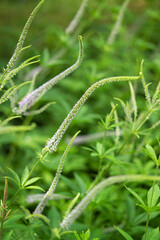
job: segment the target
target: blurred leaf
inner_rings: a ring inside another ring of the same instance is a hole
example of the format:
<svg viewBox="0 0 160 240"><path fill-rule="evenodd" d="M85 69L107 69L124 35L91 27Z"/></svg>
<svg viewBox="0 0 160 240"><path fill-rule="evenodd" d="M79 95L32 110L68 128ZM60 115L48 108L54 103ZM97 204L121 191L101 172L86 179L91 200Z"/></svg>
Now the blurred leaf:
<svg viewBox="0 0 160 240"><path fill-rule="evenodd" d="M18 175L15 171L10 168L8 168L9 170L12 174L14 178L12 178L8 177L12 180L15 180L15 182L19 187L20 185L20 179Z"/></svg>
<svg viewBox="0 0 160 240"><path fill-rule="evenodd" d="M34 185L26 187L24 188L27 189L35 189L40 190L44 192L45 192L43 188L42 190L42 188L38 186L32 186Z"/></svg>
<svg viewBox="0 0 160 240"><path fill-rule="evenodd" d="M80 193L85 193L87 190L86 184L82 178L77 174L75 173L74 175L78 185L79 185L80 191Z"/></svg>
<svg viewBox="0 0 160 240"><path fill-rule="evenodd" d="M32 178L25 182L24 186L26 187L27 186L39 180L41 178L39 177L35 177L33 178Z"/></svg>
<svg viewBox="0 0 160 240"><path fill-rule="evenodd" d="M23 186L27 179L29 175L29 170L27 166L23 171L22 173L21 180L21 186Z"/></svg>
<svg viewBox="0 0 160 240"><path fill-rule="evenodd" d="M138 200L141 204L145 206L145 204L141 197L133 190L125 186L128 191Z"/></svg>
<svg viewBox="0 0 160 240"><path fill-rule="evenodd" d="M151 147L148 143L146 146L146 149L144 149L145 151L148 155L156 164L157 166L158 163L156 154L153 148L152 149L152 145Z"/></svg>
<svg viewBox="0 0 160 240"><path fill-rule="evenodd" d="M62 181L64 181L67 185L69 187L76 192L78 192L77 184L76 184L71 180L66 177L62 176L61 177Z"/></svg>
<svg viewBox="0 0 160 240"><path fill-rule="evenodd" d="M126 240L133 240L133 238L127 233L123 230L118 227L114 226L121 234Z"/></svg>
<svg viewBox="0 0 160 240"><path fill-rule="evenodd" d="M143 235L142 240L160 240L159 227L155 229L151 229L149 228L147 232L147 238L145 238L145 234Z"/></svg>
<svg viewBox="0 0 160 240"><path fill-rule="evenodd" d="M7 235L2 238L5 240L12 240L13 238L12 239L13 231L12 229L10 232L6 234Z"/></svg>
<svg viewBox="0 0 160 240"><path fill-rule="evenodd" d="M80 236L78 234L75 230L74 233L74 234L77 240L81 240Z"/></svg>
<svg viewBox="0 0 160 240"><path fill-rule="evenodd" d="M158 185L156 183L154 187L155 188L151 187L149 190L147 196L147 202L148 206L153 207L155 206L160 196L160 189Z"/></svg>

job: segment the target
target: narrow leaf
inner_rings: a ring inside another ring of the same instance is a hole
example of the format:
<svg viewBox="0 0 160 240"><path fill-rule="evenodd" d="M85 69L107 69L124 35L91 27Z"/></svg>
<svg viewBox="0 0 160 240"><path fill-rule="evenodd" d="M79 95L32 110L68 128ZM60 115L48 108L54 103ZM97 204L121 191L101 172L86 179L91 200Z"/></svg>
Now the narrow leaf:
<svg viewBox="0 0 160 240"><path fill-rule="evenodd" d="M76 231L74 231L74 234L77 240L81 240L81 239Z"/></svg>
<svg viewBox="0 0 160 240"><path fill-rule="evenodd" d="M27 186L29 187L25 187L25 189L35 189L40 190L44 192L45 192L44 189L40 188L42 187L36 186Z"/></svg>
<svg viewBox="0 0 160 240"><path fill-rule="evenodd" d="M41 178L39 177L36 177L32 178L25 182L24 186L27 186L39 180Z"/></svg>
<svg viewBox="0 0 160 240"><path fill-rule="evenodd" d="M75 174L76 181L78 184L80 188L80 192L83 193L87 192L85 191L87 190L85 181L77 174Z"/></svg>
<svg viewBox="0 0 160 240"><path fill-rule="evenodd" d="M145 204L141 197L133 190L125 186L128 191L138 200L141 204L145 206Z"/></svg>
<svg viewBox="0 0 160 240"><path fill-rule="evenodd" d="M149 227L147 234L147 238L145 238L145 233L143 236L142 240L159 240L160 239L159 232L159 227L155 229L150 229Z"/></svg>
<svg viewBox="0 0 160 240"><path fill-rule="evenodd" d="M84 240L88 240L90 236L90 229L89 229L85 232L84 236Z"/></svg>
<svg viewBox="0 0 160 240"><path fill-rule="evenodd" d="M20 179L18 175L15 171L10 168L7 169L12 173L12 174L14 178L16 183L17 183L18 186L20 186Z"/></svg>
<svg viewBox="0 0 160 240"><path fill-rule="evenodd" d="M156 184L153 189L153 187L152 186L149 190L147 196L147 200L148 206L153 207L155 206L160 196L160 189L158 185Z"/></svg>
<svg viewBox="0 0 160 240"><path fill-rule="evenodd" d="M133 238L127 233L123 230L115 226L114 226L121 234L126 240L133 240Z"/></svg>
<svg viewBox="0 0 160 240"><path fill-rule="evenodd" d="M23 186L25 183L29 175L29 170L27 166L23 171L22 173L21 180L21 185Z"/></svg>
<svg viewBox="0 0 160 240"><path fill-rule="evenodd" d="M148 144L146 145L146 149L144 149L148 155L156 164L157 166L158 162L157 157L155 152L153 148L153 147Z"/></svg>

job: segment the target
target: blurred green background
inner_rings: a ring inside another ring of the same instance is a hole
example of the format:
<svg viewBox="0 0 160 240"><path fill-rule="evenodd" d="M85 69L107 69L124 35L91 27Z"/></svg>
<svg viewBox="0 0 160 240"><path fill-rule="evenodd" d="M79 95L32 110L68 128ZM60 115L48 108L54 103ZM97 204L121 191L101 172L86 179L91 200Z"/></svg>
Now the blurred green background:
<svg viewBox="0 0 160 240"><path fill-rule="evenodd" d="M112 45L107 45L107 40L116 20L118 13L123 2L122 0L90 0L85 13L75 32L70 35L65 34L65 29L73 18L82 1L79 0L47 0L35 18L29 31L25 45L32 45L32 47L23 53L19 61L19 63L29 57L40 54L40 63L44 70L39 74L35 86L39 86L74 63L78 54L78 43L77 34L83 35L84 49L84 58L80 68L63 80L45 95L41 99L34 108L34 110L49 102L56 102L56 105L51 106L43 113L37 116L29 117L14 120L12 124L29 124L32 122L36 122L36 128L30 132L22 133L15 133L1 136L0 140L1 152L0 159L1 173L3 176L8 174L7 167L11 167L20 174L23 168L27 165L31 168L36 160L35 153L41 150L47 139L51 137L55 132L72 107L91 84L103 78L124 75L137 75L139 70L139 66L142 59L144 59L144 72L147 82L152 82L150 89L152 93L160 78L160 0L139 0L135 1L131 0L125 12L124 18L118 34ZM119 83L104 86L97 90L87 101L71 124L63 140L54 156L50 155L47 162L41 165L36 169L35 176L41 176L43 180L39 182L44 189L47 189L52 180L60 158L65 148L68 137L72 136L76 131L81 130L81 135L86 134L99 132L103 130L98 123L101 116L103 119L111 109L111 101L115 102L114 97L122 98L125 101L130 98L129 88L127 83ZM0 61L1 69L5 67L15 48L19 36L26 21L32 10L38 2L37 0L0 0ZM84 148L75 146L71 149L71 153L64 168L64 175L68 178L74 180L77 187L77 192L81 190L76 181L76 174L82 178L86 187L87 188L95 176L97 169L97 160L92 161L89 153ZM31 80L30 74L37 65L31 66L18 74L15 79L15 83L21 83L22 81ZM66 192L71 188L74 196L76 187L71 185L64 177L58 187L58 192ZM144 97L143 88L139 82L137 91L139 111L144 109ZM52 211L58 215L65 208L62 201L61 210L57 203L51 203L51 207L45 210L49 217ZM12 113L8 103L4 103L1 108L0 113L4 119ZM64 54L58 59L48 65L48 60L62 49L64 50ZM114 223L119 220L121 213L125 209L125 205L119 212L118 217L111 220ZM19 100L25 95L27 88L23 88L19 94ZM23 203L27 193L21 196L19 201ZM15 190L15 186L12 186L9 194L12 195ZM119 116L123 118L123 111L119 108ZM96 225L101 226L101 222L97 220ZM158 120L158 115L150 120ZM99 212L103 213L103 209L99 208ZM29 206L32 211L35 206ZM109 139L106 145L110 145ZM116 194L112 198L117 199ZM88 143L84 146L91 146ZM131 169L134 173L137 170ZM123 202L123 197L119 200ZM127 154L123 153L125 158ZM68 183L67 187L63 186Z"/></svg>

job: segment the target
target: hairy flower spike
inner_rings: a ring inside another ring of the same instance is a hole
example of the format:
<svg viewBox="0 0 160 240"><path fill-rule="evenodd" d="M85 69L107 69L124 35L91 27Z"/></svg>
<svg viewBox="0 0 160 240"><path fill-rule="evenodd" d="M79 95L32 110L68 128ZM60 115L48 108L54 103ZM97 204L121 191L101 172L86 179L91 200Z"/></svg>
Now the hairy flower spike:
<svg viewBox="0 0 160 240"><path fill-rule="evenodd" d="M117 125L115 131L115 133L116 137L115 142L118 143L121 133L120 127L118 126L119 120L118 119L118 115L114 104L115 103L111 103L112 109L115 109L114 112L114 116L115 124Z"/></svg>
<svg viewBox="0 0 160 240"><path fill-rule="evenodd" d="M81 131L78 131L73 137L69 143L66 149L65 150L63 155L60 161L56 174L50 187L46 194L45 194L43 198L36 208L34 212L34 214L38 214L42 213L42 212L51 196L54 194L55 190L59 180L61 173L62 172L65 160L70 149L75 138L79 133Z"/></svg>
<svg viewBox="0 0 160 240"><path fill-rule="evenodd" d="M6 74L0 86L0 90L4 87L7 81L9 80L11 81L11 85L15 86L14 85L14 84L11 80L19 71L32 64L39 62L39 60L34 60L38 57L40 56L38 55L33 57L32 57L26 60L22 63L16 68L15 67L12 71L11 69L10 72Z"/></svg>
<svg viewBox="0 0 160 240"><path fill-rule="evenodd" d="M47 143L44 149L42 150L45 152L50 151L48 152L56 151L58 145L65 132L73 119L79 110L80 108L85 102L88 98L96 89L105 84L113 82L123 81L127 81L139 79L141 77L137 76L133 77L134 76L121 76L117 77L114 77L103 79L93 84L82 96L72 109L59 128L55 134Z"/></svg>
<svg viewBox="0 0 160 240"><path fill-rule="evenodd" d="M158 96L158 95L160 92L160 81L157 85L155 92L153 96L152 101L153 104L156 103Z"/></svg>
<svg viewBox="0 0 160 240"><path fill-rule="evenodd" d="M136 101L135 92L131 82L129 82L130 89L131 93L131 101L133 108L134 116L134 120L136 120L137 116L137 105Z"/></svg>
<svg viewBox="0 0 160 240"><path fill-rule="evenodd" d="M126 181L128 182L141 181L156 181L154 180L160 181L160 177L155 176L143 175L122 175L118 176L114 176L104 180L97 184L80 202L68 215L61 223L60 225L62 229L68 229L73 223L82 213L89 204L96 196L99 192L100 192L105 188L114 184L119 183Z"/></svg>
<svg viewBox="0 0 160 240"><path fill-rule="evenodd" d="M119 101L120 102L126 116L126 118L128 122L132 122L132 118L130 108L129 110L129 106L126 106L128 105L123 102L125 101L122 101L122 100L118 98L113 98Z"/></svg>
<svg viewBox="0 0 160 240"><path fill-rule="evenodd" d="M58 75L51 79L47 82L42 85L30 93L25 96L19 103L19 107L17 110L17 114L21 114L25 112L27 110L33 105L49 90L62 79L69 75L70 74L77 69L80 65L82 61L83 57L83 47L82 36L79 36L79 55L77 60L75 64L74 64L70 67Z"/></svg>
<svg viewBox="0 0 160 240"><path fill-rule="evenodd" d="M79 9L78 10L75 16L71 22L66 29L66 33L69 34L73 33L73 32L76 28L84 14L86 8L89 0L82 0L82 2Z"/></svg>
<svg viewBox="0 0 160 240"><path fill-rule="evenodd" d="M89 1L90 0L82 0L81 4L78 10L77 11L76 15L74 17L68 25L68 26L65 31L66 35L74 34L72 33L77 29L78 25L80 22L85 12L87 5ZM59 51L52 56L47 62L47 64L51 64L55 61L62 57L67 51L68 50L64 47L62 47ZM35 74L36 73L43 71L41 70L46 68L41 65L40 65L31 70L33 71L31 71L29 74L29 78L33 78L33 77ZM72 39L74 41L71 41L70 40L69 45L72 45L75 40L73 39ZM79 35L76 30L76 36Z"/></svg>
<svg viewBox="0 0 160 240"><path fill-rule="evenodd" d="M28 31L33 20L36 14L42 5L45 1L46 0L41 0L41 1L34 9L28 19L24 27L19 39L15 50L9 62L8 63L7 67L4 72L4 77L5 75L5 74L9 73L11 69L12 69L20 54L23 49L24 51L23 45L27 35Z"/></svg>
<svg viewBox="0 0 160 240"><path fill-rule="evenodd" d="M121 7L121 8L117 17L117 21L116 21L114 26L108 38L107 43L107 44L111 45L114 41L119 31L124 15L125 11L130 0L125 0Z"/></svg>
<svg viewBox="0 0 160 240"><path fill-rule="evenodd" d="M140 74L143 86L145 94L146 99L149 104L151 103L151 99L150 94L148 90L148 84L146 84L146 83L143 72L143 64L144 60L142 60L141 63L141 70Z"/></svg>

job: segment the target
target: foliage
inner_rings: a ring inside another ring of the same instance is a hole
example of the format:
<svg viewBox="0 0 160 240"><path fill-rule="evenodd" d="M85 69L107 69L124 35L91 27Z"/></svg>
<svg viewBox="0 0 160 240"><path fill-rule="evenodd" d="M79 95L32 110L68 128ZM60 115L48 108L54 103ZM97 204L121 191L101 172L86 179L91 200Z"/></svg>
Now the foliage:
<svg viewBox="0 0 160 240"><path fill-rule="evenodd" d="M0 238L5 240L20 239L32 239L93 240L128 239L156 240L160 239L159 224L160 204L159 169L160 162L159 119L160 104L159 40L156 33L160 20L158 11L159 3L155 1L138 1L120 0L96 1L83 0L79 1L56 1L42 0L35 5L34 1L12 2L8 0L0 3L0 9L8 11L16 6L17 17L14 13L14 21L19 21L21 12L31 8L33 9L22 31L16 45L18 34L6 26L3 30L16 37L5 39L5 34L1 34L2 42L1 46L2 50L0 84L0 103L1 107L0 128L1 159L0 164L1 179ZM52 20L47 18L52 16L57 24L53 24ZM29 29L31 40L26 39ZM10 57L14 44L16 49ZM29 44L29 40L33 42L32 48ZM147 79L153 79L149 83Z"/></svg>

